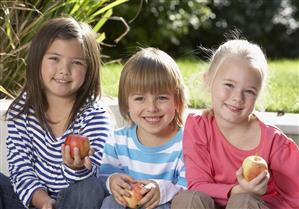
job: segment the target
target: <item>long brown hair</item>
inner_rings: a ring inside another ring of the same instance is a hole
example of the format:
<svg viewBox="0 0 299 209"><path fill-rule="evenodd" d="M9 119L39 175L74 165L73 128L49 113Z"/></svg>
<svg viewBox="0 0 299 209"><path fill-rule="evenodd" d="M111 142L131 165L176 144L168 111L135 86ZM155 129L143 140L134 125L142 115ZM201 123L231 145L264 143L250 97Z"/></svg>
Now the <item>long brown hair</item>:
<svg viewBox="0 0 299 209"><path fill-rule="evenodd" d="M63 17L50 20L44 24L33 39L31 43L27 59L26 74L26 79L24 87L19 95L10 106L8 110L13 109L24 96L26 98L24 106L21 107L18 114L25 113L29 113L29 108L31 108L35 111L35 115L41 124L42 127L47 127L47 121L45 113L48 108L48 103L43 89L43 85L41 77L41 66L42 60L47 50L56 38L67 40L68 39L78 39L82 45L83 51L87 65L87 69L84 83L77 91L75 102L72 108L68 121L68 125L73 121L77 113L87 100L93 102L97 97L101 95L100 80L100 48L96 41L96 35L92 30L90 26L84 23L76 21L76 20L70 17Z"/></svg>

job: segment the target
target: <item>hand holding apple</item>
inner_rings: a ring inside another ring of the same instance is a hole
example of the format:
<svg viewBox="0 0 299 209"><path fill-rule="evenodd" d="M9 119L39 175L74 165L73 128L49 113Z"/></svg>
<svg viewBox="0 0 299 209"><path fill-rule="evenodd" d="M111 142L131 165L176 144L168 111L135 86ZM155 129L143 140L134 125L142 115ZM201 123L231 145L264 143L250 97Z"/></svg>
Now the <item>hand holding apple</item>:
<svg viewBox="0 0 299 209"><path fill-rule="evenodd" d="M129 197L123 196L127 203L127 205L128 207L133 209L138 207L138 203L143 197L140 191L144 186L144 184L140 183L141 182L131 183L131 190L125 189L130 193L131 197Z"/></svg>
<svg viewBox="0 0 299 209"><path fill-rule="evenodd" d="M253 156L249 156L244 159L242 165L243 172L243 176L248 182L255 178L257 176L263 171L268 169L267 163L262 157L255 155Z"/></svg>
<svg viewBox="0 0 299 209"><path fill-rule="evenodd" d="M76 135L72 134L68 136L65 141L65 145L68 145L70 148L70 154L73 159L74 157L74 149L76 146L79 150L80 158L82 159L87 156L88 156L90 148L90 143L88 138L84 136L80 135Z"/></svg>

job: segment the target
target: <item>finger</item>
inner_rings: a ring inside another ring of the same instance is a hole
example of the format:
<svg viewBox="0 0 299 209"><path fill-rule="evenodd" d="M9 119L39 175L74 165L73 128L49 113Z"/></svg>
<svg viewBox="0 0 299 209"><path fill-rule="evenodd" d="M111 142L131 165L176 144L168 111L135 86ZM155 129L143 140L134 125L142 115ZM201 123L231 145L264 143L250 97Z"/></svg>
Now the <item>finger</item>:
<svg viewBox="0 0 299 209"><path fill-rule="evenodd" d="M124 198L123 198L120 196L115 196L114 198L118 204L123 205L121 206L126 207L127 203Z"/></svg>
<svg viewBox="0 0 299 209"><path fill-rule="evenodd" d="M72 164L73 160L73 159L70 155L70 146L66 145L65 147L64 145L64 153L63 158L64 162L68 164Z"/></svg>
<svg viewBox="0 0 299 209"><path fill-rule="evenodd" d="M257 190L264 192L267 190L267 187L269 179L269 175L267 173L266 176L261 180L263 181L259 181L261 182L256 186L257 188Z"/></svg>
<svg viewBox="0 0 299 209"><path fill-rule="evenodd" d="M81 159L80 156L80 151L78 147L74 147L73 150L74 159L79 158L77 159Z"/></svg>
<svg viewBox="0 0 299 209"><path fill-rule="evenodd" d="M243 181L244 183L244 178L242 173L243 171L241 166L236 172L236 176L239 183L240 185Z"/></svg>
<svg viewBox="0 0 299 209"><path fill-rule="evenodd" d="M112 194L117 197L121 197L125 196L129 197L131 196L130 193L118 185L116 184L112 187L114 188L110 190L112 190Z"/></svg>
<svg viewBox="0 0 299 209"><path fill-rule="evenodd" d="M93 169L92 168L92 163L89 157L85 157L84 160L84 166L89 170Z"/></svg>
<svg viewBox="0 0 299 209"><path fill-rule="evenodd" d="M159 203L159 201L154 201L153 203L148 206L145 206L145 209L152 209L156 208Z"/></svg>
<svg viewBox="0 0 299 209"><path fill-rule="evenodd" d="M125 199L123 198L124 190L125 189L120 188L119 189L113 190L112 193L113 196L116 201L121 205L125 207L126 207L127 203Z"/></svg>
<svg viewBox="0 0 299 209"><path fill-rule="evenodd" d="M61 151L63 157L65 154L65 145L63 143L61 146Z"/></svg>
<svg viewBox="0 0 299 209"><path fill-rule="evenodd" d="M266 171L261 172L260 174L250 181L252 184L256 185L260 184L260 182L264 180L266 178L267 180L266 176L268 172Z"/></svg>
<svg viewBox="0 0 299 209"><path fill-rule="evenodd" d="M139 202L139 204L144 206L145 207L149 206L152 202L153 196L154 198L154 191L149 191L148 193L144 195L144 196Z"/></svg>
<svg viewBox="0 0 299 209"><path fill-rule="evenodd" d="M151 199L143 205L145 209L146 208L155 208L158 203L156 199L154 198Z"/></svg>
<svg viewBox="0 0 299 209"><path fill-rule="evenodd" d="M73 167L74 165L76 169L82 169L84 166L84 158L83 161L80 157L79 150L76 146L74 149L74 154Z"/></svg>
<svg viewBox="0 0 299 209"><path fill-rule="evenodd" d="M120 174L120 175L123 180L124 181L129 183L130 184L136 182L132 177L126 174Z"/></svg>
<svg viewBox="0 0 299 209"><path fill-rule="evenodd" d="M90 148L88 155L91 156L93 155L95 151L94 150L93 148Z"/></svg>
<svg viewBox="0 0 299 209"><path fill-rule="evenodd" d="M71 159L70 150L70 146L68 145L66 145L64 151L65 156L67 159Z"/></svg>
<svg viewBox="0 0 299 209"><path fill-rule="evenodd" d="M122 179L121 180L117 182L117 185L124 190L124 189L131 190L131 187L130 182L127 182Z"/></svg>

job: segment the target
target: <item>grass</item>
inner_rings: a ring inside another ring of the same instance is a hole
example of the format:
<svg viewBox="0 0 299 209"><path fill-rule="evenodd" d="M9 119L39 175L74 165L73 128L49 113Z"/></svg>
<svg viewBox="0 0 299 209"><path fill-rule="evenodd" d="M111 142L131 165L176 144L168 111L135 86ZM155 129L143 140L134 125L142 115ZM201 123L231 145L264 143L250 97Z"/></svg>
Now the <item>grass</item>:
<svg viewBox="0 0 299 209"><path fill-rule="evenodd" d="M275 61L269 61L269 76L267 88L261 100L258 102L257 109L272 112L280 112L299 113L299 60L277 60ZM185 59L183 60L176 60L182 72L184 80L189 92L189 106L193 108L203 108L209 105L208 93L203 89L202 80L202 75L209 65L207 63L196 60L189 60ZM116 97L118 90L118 83L122 66L118 64L108 64L103 66L102 73L102 84L104 95Z"/></svg>

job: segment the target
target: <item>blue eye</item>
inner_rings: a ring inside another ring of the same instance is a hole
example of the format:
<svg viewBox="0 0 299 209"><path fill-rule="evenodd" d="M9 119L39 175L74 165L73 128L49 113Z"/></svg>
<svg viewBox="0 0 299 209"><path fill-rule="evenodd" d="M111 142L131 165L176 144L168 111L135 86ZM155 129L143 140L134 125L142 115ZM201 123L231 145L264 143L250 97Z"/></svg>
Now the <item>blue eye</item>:
<svg viewBox="0 0 299 209"><path fill-rule="evenodd" d="M162 100L168 100L168 97L163 95L162 96L158 96L157 99Z"/></svg>
<svg viewBox="0 0 299 209"><path fill-rule="evenodd" d="M252 90L245 90L245 93L256 96L258 94L254 91Z"/></svg>

